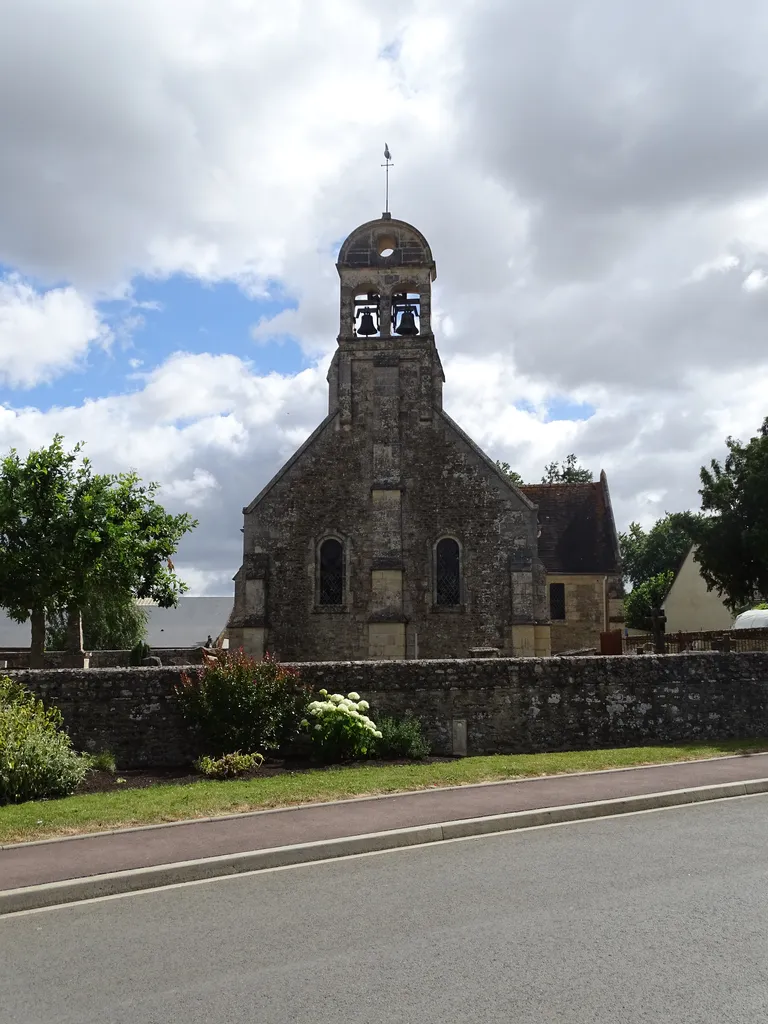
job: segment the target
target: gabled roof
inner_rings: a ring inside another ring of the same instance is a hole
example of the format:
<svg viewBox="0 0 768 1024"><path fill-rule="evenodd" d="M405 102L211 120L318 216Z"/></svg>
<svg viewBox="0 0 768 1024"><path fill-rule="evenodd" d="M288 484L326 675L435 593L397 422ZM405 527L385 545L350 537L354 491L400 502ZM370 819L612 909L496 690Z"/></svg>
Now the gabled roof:
<svg viewBox="0 0 768 1024"><path fill-rule="evenodd" d="M147 616L146 633L146 643L153 648L186 648L204 645L209 635L215 641L225 628L233 606L233 596L181 596L176 608L162 608L150 602L143 601L139 602Z"/></svg>
<svg viewBox="0 0 768 1024"><path fill-rule="evenodd" d="M10 649L29 647L31 642L31 625L29 621L19 624L12 620L4 610L0 609L0 649L5 648L12 648Z"/></svg>
<svg viewBox="0 0 768 1024"><path fill-rule="evenodd" d="M251 513L266 495L315 442L329 425L338 417L338 408L328 414L318 426L269 481L249 504L242 509L243 514Z"/></svg>
<svg viewBox="0 0 768 1024"><path fill-rule="evenodd" d="M442 418L475 455L482 461L493 476L529 508L534 508L535 500L528 495L525 487L514 485L510 479L498 466L443 409L435 409L436 414Z"/></svg>
<svg viewBox="0 0 768 1024"><path fill-rule="evenodd" d="M145 599L137 601L147 615L146 642L151 648L190 648L204 645L209 635L215 641L225 629L233 604L233 596L181 596L176 608L160 608L157 604ZM31 641L31 627L29 622L18 624L9 619L5 612L0 610L0 648L29 648Z"/></svg>
<svg viewBox="0 0 768 1024"><path fill-rule="evenodd" d="M538 519L541 532L539 540L539 556L549 573L574 573L612 574L621 572L617 537L605 475L601 473L600 481L596 482L568 484L526 484L518 488L538 506Z"/></svg>

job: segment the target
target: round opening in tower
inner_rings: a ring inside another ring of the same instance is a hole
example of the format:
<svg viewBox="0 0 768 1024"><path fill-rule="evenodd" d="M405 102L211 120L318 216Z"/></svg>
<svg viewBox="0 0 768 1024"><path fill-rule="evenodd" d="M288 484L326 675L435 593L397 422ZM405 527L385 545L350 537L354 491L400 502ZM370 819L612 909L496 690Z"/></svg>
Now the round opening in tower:
<svg viewBox="0 0 768 1024"><path fill-rule="evenodd" d="M377 240L377 250L380 257L385 258L390 257L393 253L396 246L396 240L392 235L387 234L380 236Z"/></svg>

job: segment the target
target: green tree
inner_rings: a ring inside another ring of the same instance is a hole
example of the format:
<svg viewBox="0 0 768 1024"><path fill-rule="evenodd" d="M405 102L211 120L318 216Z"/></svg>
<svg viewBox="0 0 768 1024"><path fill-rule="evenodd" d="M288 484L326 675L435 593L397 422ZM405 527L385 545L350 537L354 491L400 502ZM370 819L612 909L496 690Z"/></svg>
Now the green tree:
<svg viewBox="0 0 768 1024"><path fill-rule="evenodd" d="M158 484L142 485L136 474L94 475L89 460L80 458L81 443L70 452L64 451L61 435L56 435L49 447L30 452L24 461L13 448L0 464L0 604L16 622L32 621L31 665L42 665L46 616L67 613L79 634L82 610L99 601L120 602L131 596L151 598L163 607L173 606L187 586L176 576L171 559L181 538L198 524L187 515L170 515L154 500Z"/></svg>
<svg viewBox="0 0 768 1024"><path fill-rule="evenodd" d="M641 629L647 629L650 616L653 608L662 606L676 575L673 571L663 571L634 587L624 600L625 624L628 628Z"/></svg>
<svg viewBox="0 0 768 1024"><path fill-rule="evenodd" d="M688 511L677 513L668 513L646 532L636 521L630 524L628 532L618 534L624 575L635 587L663 572L676 572L696 538L701 515Z"/></svg>
<svg viewBox="0 0 768 1024"><path fill-rule="evenodd" d="M702 507L705 513L697 534L697 550L695 556L707 585L717 590L727 605L734 610L768 597L768 416L757 434L745 445L729 436L726 441L728 452L723 465L713 459L708 470L705 466L700 471Z"/></svg>
<svg viewBox="0 0 768 1024"><path fill-rule="evenodd" d="M592 471L579 465L576 455L572 453L563 460L562 465L554 461L545 467L545 474L542 478L542 483L567 483L565 484L591 482L593 477Z"/></svg>
<svg viewBox="0 0 768 1024"><path fill-rule="evenodd" d="M520 474L513 470L508 462L503 462L497 459L496 464L497 468L505 475L514 486L521 486L524 482Z"/></svg>
<svg viewBox="0 0 768 1024"><path fill-rule="evenodd" d="M83 646L85 650L130 650L144 641L146 636L147 616L142 607L137 604L130 594L127 599L90 601L82 610L83 630ZM67 648L69 620L68 613L54 611L48 617L46 627L46 649L63 650Z"/></svg>

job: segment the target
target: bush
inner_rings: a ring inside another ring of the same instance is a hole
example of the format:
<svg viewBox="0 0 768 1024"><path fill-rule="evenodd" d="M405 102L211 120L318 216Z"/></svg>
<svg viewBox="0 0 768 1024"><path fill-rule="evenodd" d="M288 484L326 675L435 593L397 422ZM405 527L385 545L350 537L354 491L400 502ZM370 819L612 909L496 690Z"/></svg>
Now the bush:
<svg viewBox="0 0 768 1024"><path fill-rule="evenodd" d="M116 773L116 762L113 754L108 750L82 755L87 759L89 770L106 772L112 774Z"/></svg>
<svg viewBox="0 0 768 1024"><path fill-rule="evenodd" d="M381 737L375 744L375 752L377 756L384 758L405 758L421 760L430 754L430 747L429 743L423 734L422 723L408 712L404 718L384 717L377 722Z"/></svg>
<svg viewBox="0 0 768 1024"><path fill-rule="evenodd" d="M325 689L318 691L323 700L311 702L307 708L312 721L305 719L301 724L309 733L316 756L325 763L358 759L369 755L373 749L376 741L382 737L375 724L364 713L370 706L355 693L350 693L346 698L340 694L329 695Z"/></svg>
<svg viewBox="0 0 768 1024"><path fill-rule="evenodd" d="M130 649L129 656L129 665L134 666L140 666L145 658L151 654L151 648L145 641L139 641Z"/></svg>
<svg viewBox="0 0 768 1024"><path fill-rule="evenodd" d="M0 680L0 804L70 795L88 772L88 759L72 750L70 737L62 730L62 715L56 707L48 709L21 685L6 678Z"/></svg>
<svg viewBox="0 0 768 1024"><path fill-rule="evenodd" d="M209 778L222 779L231 778L259 769L264 759L260 753L249 753L243 754L239 750L215 759L208 756L204 756L195 761L194 766L197 771Z"/></svg>
<svg viewBox="0 0 768 1024"><path fill-rule="evenodd" d="M177 692L183 714L189 723L198 730L208 752L217 756L236 750L267 751L275 750L298 733L300 720L306 711L308 692L300 683L297 672L286 668L267 655L262 662L248 657L241 651L222 653L215 663L208 663L192 674L183 674Z"/></svg>

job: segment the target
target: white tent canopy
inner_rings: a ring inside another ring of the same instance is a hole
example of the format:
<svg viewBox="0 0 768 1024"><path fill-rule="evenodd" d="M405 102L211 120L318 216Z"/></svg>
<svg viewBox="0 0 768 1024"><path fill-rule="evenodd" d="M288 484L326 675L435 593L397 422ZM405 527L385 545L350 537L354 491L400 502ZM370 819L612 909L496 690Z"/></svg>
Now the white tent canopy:
<svg viewBox="0 0 768 1024"><path fill-rule="evenodd" d="M768 609L751 609L740 614L734 622L733 629L745 629L764 628L768 629Z"/></svg>

